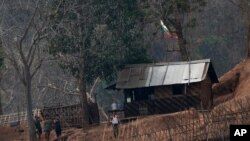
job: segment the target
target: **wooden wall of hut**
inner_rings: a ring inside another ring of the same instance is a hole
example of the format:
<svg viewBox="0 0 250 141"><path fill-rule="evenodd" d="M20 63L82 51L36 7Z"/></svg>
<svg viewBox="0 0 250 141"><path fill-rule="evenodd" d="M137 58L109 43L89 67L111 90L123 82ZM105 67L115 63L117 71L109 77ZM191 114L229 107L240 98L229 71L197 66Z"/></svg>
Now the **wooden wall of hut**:
<svg viewBox="0 0 250 141"><path fill-rule="evenodd" d="M164 98L172 96L172 87L170 86L157 86L159 87L155 87L154 90L154 94L155 98Z"/></svg>
<svg viewBox="0 0 250 141"><path fill-rule="evenodd" d="M194 107L200 109L207 109L211 108L213 100L212 89L212 83L211 79L207 76L205 80L201 82L186 84L180 85L182 84L176 85L162 86L154 87L154 99L152 99L141 101L133 101L130 103L125 103L124 108L125 115L126 117L130 117L144 115L159 114L175 112L187 109L191 107ZM175 86L179 86L176 88L180 88L184 90L179 91L183 93L178 93L174 94L174 88ZM185 91L186 88L186 93Z"/></svg>
<svg viewBox="0 0 250 141"><path fill-rule="evenodd" d="M187 88L187 95L197 96L200 97L201 91L201 83L200 82L196 83L186 84Z"/></svg>
<svg viewBox="0 0 250 141"><path fill-rule="evenodd" d="M190 108L190 107L199 108L200 104L200 100L199 97L195 96L181 95L176 95L178 96L174 96L160 99L148 100L136 102L126 103L124 105L124 111L125 117L132 117L146 115L159 114L170 113L184 110Z"/></svg>
<svg viewBox="0 0 250 141"><path fill-rule="evenodd" d="M213 102L212 87L212 83L211 79L207 76L205 80L201 82L201 91L202 89L200 96L200 97L202 104L202 108L204 109L208 109L212 108Z"/></svg>
<svg viewBox="0 0 250 141"><path fill-rule="evenodd" d="M187 84L183 84L183 93L181 94L177 94L180 95L187 95L196 96L200 97L201 91L201 84L200 82L198 83L193 83ZM168 85L170 86L163 86L155 87L154 92L155 98L165 98L169 97L174 96L173 91L173 85ZM185 86L186 88L186 93L185 90Z"/></svg>
<svg viewBox="0 0 250 141"><path fill-rule="evenodd" d="M204 109L210 109L212 107L213 103L212 87L212 83L211 79L207 76L202 82L194 83L188 85L187 88L187 95L198 96L201 100L201 107L199 108Z"/></svg>

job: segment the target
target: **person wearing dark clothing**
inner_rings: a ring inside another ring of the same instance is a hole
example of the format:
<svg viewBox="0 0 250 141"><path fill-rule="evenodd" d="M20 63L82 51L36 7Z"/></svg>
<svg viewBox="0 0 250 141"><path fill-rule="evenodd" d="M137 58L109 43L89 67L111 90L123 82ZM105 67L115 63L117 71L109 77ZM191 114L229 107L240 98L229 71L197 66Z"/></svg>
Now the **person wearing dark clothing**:
<svg viewBox="0 0 250 141"><path fill-rule="evenodd" d="M46 141L49 141L50 135L50 133L52 129L52 120L49 119L48 116L45 116L44 127L44 129Z"/></svg>
<svg viewBox="0 0 250 141"><path fill-rule="evenodd" d="M35 126L37 137L38 137L38 141L40 141L41 140L42 128L40 123L41 121L39 117L37 116L35 116Z"/></svg>
<svg viewBox="0 0 250 141"><path fill-rule="evenodd" d="M60 120L59 115L56 115L56 117L54 121L55 133L56 131L57 139L59 141L61 141L61 132L62 132Z"/></svg>

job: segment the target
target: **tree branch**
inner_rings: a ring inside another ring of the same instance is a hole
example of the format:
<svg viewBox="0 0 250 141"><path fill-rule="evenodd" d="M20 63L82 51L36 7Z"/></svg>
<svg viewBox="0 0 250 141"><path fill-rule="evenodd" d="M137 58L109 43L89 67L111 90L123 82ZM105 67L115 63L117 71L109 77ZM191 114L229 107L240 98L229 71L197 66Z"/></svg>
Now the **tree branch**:
<svg viewBox="0 0 250 141"><path fill-rule="evenodd" d="M231 3L242 10L245 9L241 6L243 5L238 4L233 0L229 0L230 4Z"/></svg>
<svg viewBox="0 0 250 141"><path fill-rule="evenodd" d="M13 66L16 71L19 78L24 84L25 80L21 73L21 68L19 68L19 66L17 62L17 59L15 57L13 52L11 52L11 55L6 55L6 58L11 62Z"/></svg>
<svg viewBox="0 0 250 141"><path fill-rule="evenodd" d="M36 5L35 10L26 28L23 35L20 40L19 43L19 49L18 50L20 54L22 61L26 68L27 67L28 67L27 61L29 60L26 60L22 47L22 44L27 35L29 30L31 26L35 16L38 8L38 4L40 0L38 0L37 4Z"/></svg>
<svg viewBox="0 0 250 141"><path fill-rule="evenodd" d="M40 35L46 30L45 26L47 21L43 21L43 22L40 28L37 29L36 27L36 32L34 34L32 38L32 43L31 43L29 51L27 57L27 59L29 62L31 55L32 57L31 53L32 55L32 51L37 42L38 41L42 40L42 39L47 37L47 34L46 34L42 36ZM32 64L31 62L30 64ZM34 25L35 27L35 24Z"/></svg>
<svg viewBox="0 0 250 141"><path fill-rule="evenodd" d="M41 66L44 59L45 58L43 58L39 60L38 64L34 69L32 73L31 71L31 78L33 78L33 77L37 72Z"/></svg>
<svg viewBox="0 0 250 141"><path fill-rule="evenodd" d="M71 92L67 92L62 89L59 88L55 86L49 85L40 85L36 87L47 87L48 88L57 90L65 94L77 96L81 96L80 95L79 93Z"/></svg>

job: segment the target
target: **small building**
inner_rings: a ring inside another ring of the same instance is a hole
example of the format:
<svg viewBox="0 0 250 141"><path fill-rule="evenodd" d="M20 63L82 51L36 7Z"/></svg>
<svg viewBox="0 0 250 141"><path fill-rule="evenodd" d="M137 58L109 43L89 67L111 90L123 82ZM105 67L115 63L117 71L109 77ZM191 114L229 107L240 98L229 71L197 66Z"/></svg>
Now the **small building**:
<svg viewBox="0 0 250 141"><path fill-rule="evenodd" d="M183 110L192 107L203 109L210 109L213 104L212 83L218 83L218 79L213 66L209 58L202 60L191 61L181 62L167 62L163 63L143 64L139 64L127 65L118 73L117 82L108 88L112 87L115 89L122 90L124 94L125 99L124 108L124 113L126 117L129 117L143 115L156 114L169 113Z"/></svg>

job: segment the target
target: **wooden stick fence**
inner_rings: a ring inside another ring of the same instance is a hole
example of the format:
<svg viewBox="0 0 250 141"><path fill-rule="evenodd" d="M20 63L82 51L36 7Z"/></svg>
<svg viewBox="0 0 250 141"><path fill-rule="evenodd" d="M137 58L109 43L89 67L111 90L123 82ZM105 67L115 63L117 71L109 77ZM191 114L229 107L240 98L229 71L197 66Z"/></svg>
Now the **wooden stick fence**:
<svg viewBox="0 0 250 141"><path fill-rule="evenodd" d="M145 133L140 135L140 134L135 135L131 136L122 137L121 139L125 141L154 141L165 140L184 141L202 140L213 139L228 140L229 138L229 125L232 124L250 124L250 118L249 120L250 110L246 111L243 111L232 113L220 115L219 112L217 115L213 115L207 112L200 113L202 118L196 119L189 119L188 124L180 125L176 125L175 127L159 130L158 131Z"/></svg>

